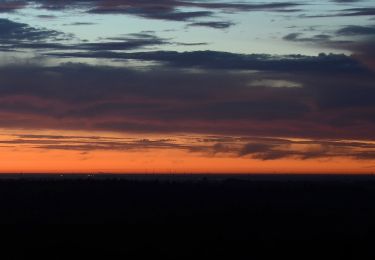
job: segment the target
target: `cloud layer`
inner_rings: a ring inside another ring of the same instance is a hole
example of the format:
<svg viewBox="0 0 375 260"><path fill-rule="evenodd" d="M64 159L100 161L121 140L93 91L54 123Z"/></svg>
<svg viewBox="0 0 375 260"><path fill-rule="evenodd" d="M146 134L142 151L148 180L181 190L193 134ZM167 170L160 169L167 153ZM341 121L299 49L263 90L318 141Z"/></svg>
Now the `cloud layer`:
<svg viewBox="0 0 375 260"><path fill-rule="evenodd" d="M201 58L206 53L191 53L187 64L180 63L178 53L173 53L170 65L157 65L144 70L68 63L64 65L51 67L32 65L7 66L1 68L0 88L1 98L0 112L2 117L1 127L13 127L111 130L129 132L169 133L174 132L237 134L315 138L373 139L375 102L374 74L355 60L343 55L323 55L316 57L269 57L236 55L238 64L231 54L209 53L213 59L215 54L222 59L222 64L231 64L231 69L225 65L221 66L219 57L215 64ZM207 62L201 64L201 59Z"/></svg>

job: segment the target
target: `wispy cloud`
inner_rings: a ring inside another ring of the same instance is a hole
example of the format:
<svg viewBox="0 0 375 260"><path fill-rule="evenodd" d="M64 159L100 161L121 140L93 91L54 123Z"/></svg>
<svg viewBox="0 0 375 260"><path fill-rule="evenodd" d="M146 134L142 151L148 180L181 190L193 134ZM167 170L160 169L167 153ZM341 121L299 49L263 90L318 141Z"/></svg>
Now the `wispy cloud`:
<svg viewBox="0 0 375 260"><path fill-rule="evenodd" d="M234 158L238 157L265 161L282 159L313 160L321 158L328 159L340 157L345 157L360 160L375 160L375 144L366 142L350 142L330 140L315 140L295 141L287 139L262 137L230 137L218 136L214 138L204 137L193 137L187 136L174 139L138 138L118 138L102 136L72 136L66 135L62 136L44 135L20 134L12 139L0 140L1 147L6 148L17 147L38 150L54 150L75 151L88 153L98 151L125 151L123 152L154 150L179 150L191 153L198 153L205 157L222 157L222 156Z"/></svg>

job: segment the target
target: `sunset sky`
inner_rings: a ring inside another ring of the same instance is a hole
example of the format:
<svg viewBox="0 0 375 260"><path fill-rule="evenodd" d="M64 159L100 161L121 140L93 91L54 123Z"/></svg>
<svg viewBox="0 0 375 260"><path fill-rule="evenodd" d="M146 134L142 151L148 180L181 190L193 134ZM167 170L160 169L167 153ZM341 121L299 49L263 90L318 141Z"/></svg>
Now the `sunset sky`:
<svg viewBox="0 0 375 260"><path fill-rule="evenodd" d="M5 173L320 173L375 173L375 4L373 0L327 0L305 1L263 0L257 1L203 0L0 0L0 172Z"/></svg>

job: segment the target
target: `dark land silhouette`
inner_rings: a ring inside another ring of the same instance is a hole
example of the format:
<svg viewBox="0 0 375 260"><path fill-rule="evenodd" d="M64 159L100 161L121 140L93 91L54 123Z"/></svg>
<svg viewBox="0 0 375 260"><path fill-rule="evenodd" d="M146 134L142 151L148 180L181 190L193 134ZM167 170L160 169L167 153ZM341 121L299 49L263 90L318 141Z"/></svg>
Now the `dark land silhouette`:
<svg viewBox="0 0 375 260"><path fill-rule="evenodd" d="M1 236L7 242L2 244L2 254L10 256L3 259L29 259L35 256L41 259L140 259L146 257L168 259L192 259L199 258L214 259L220 257L228 259L310 259L375 259L373 245L375 213L375 176L294 176L290 175L244 176L217 175L213 176L133 175L100 175L96 176L78 175L53 176L41 175L2 175L0 179L0 223L9 224ZM62 226L37 224L103 224L99 225L76 225Z"/></svg>

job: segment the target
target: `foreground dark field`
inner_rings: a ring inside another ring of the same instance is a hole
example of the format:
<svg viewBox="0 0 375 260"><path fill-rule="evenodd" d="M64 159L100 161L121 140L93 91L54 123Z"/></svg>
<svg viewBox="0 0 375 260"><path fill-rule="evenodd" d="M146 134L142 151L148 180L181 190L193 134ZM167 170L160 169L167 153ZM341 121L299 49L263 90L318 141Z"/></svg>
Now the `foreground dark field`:
<svg viewBox="0 0 375 260"><path fill-rule="evenodd" d="M3 252L11 255L5 259L28 259L32 256L49 259L91 258L112 259L151 257L162 257L166 259L190 259L199 257L212 258L225 255L228 259L258 259L287 256L302 259L375 259L373 243L375 214L375 178L370 176L356 177L295 177L291 176L259 178L255 177L244 178L228 177L212 178L198 177L182 179L171 176L160 178L44 178L39 176L34 178L0 179L0 219L2 223L14 224L9 232L2 233L2 238L8 241L3 246ZM27 225L47 223L106 224L67 227Z"/></svg>

